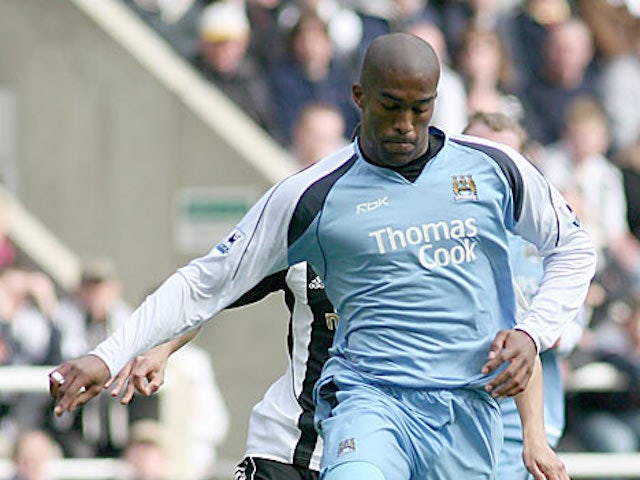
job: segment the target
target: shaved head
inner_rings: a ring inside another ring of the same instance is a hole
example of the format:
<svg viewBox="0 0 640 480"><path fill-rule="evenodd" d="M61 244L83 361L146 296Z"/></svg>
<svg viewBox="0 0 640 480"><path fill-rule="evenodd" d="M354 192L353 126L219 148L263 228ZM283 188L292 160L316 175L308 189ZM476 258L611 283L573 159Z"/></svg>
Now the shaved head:
<svg viewBox="0 0 640 480"><path fill-rule="evenodd" d="M362 114L358 141L364 155L371 163L384 166L395 167L404 165L424 154L428 150L429 140L429 123L432 117L440 74L440 65L436 53L428 43L416 36L404 33L395 33L378 37L372 41L367 50L362 67L360 81L353 86L353 97Z"/></svg>
<svg viewBox="0 0 640 480"><path fill-rule="evenodd" d="M378 37L372 41L365 55L361 73L360 81L365 89L370 83L389 74L394 74L418 78L422 77L439 78L440 72L440 64L436 53L428 43L414 35L402 33L395 33Z"/></svg>

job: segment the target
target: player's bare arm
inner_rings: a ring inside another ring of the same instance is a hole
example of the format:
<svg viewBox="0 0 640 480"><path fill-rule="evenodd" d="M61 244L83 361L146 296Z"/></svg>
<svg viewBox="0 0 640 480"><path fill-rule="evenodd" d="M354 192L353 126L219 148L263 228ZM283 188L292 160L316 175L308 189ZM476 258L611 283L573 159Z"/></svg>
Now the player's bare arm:
<svg viewBox="0 0 640 480"><path fill-rule="evenodd" d="M544 416L543 382L542 369L540 359L536 355L534 363L534 369L528 387L521 393L515 396L515 399L522 425L523 437L523 460L526 467L536 480L570 480L564 464L549 445L545 431Z"/></svg>

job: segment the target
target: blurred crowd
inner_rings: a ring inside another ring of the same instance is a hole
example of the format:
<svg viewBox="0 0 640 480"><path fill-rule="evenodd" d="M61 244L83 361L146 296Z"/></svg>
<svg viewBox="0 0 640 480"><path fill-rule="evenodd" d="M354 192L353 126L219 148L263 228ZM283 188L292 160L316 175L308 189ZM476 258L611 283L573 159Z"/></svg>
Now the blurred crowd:
<svg viewBox="0 0 640 480"><path fill-rule="evenodd" d="M351 86L368 43L382 33L405 31L429 41L442 61L442 75L433 123L451 134L461 133L471 116L479 112L502 112L523 125L528 137L523 150L534 165L561 190L592 237L599 254L599 265L585 306L586 328L576 350L564 359L569 416L562 449L620 452L640 451L640 12L637 1L613 0L121 0L162 37L305 167L347 143L358 122L358 112L351 98ZM52 365L84 353L130 316L130 309L122 299L121 285L111 261L97 258L85 262L77 290L67 294L25 260L6 235L0 209L0 365ZM156 435L135 434L135 425L157 419L157 406L142 397L128 408L107 399L93 402L70 417L52 418L49 397L37 394L0 392L0 452L12 457L17 469L34 467L28 453L37 450L36 460L59 456L120 456L135 466L141 457L161 466L162 448ZM615 386L586 388L576 381L575 372L592 364L605 364L616 372ZM220 431L206 441L212 446L222 438L229 422L223 411ZM138 475L134 478L161 479L167 469ZM24 472L15 478L38 480L45 477ZM201 471L206 472L213 460L204 458Z"/></svg>
<svg viewBox="0 0 640 480"><path fill-rule="evenodd" d="M122 0L163 36L180 54L241 107L252 118L286 148L296 148L294 133L308 106L320 103L336 107L343 116L342 135L349 137L359 117L350 95L350 85L355 79L364 50L375 36L394 31L406 31L429 40L445 65L439 96L440 107L433 122L451 133L461 133L468 116L476 111L503 111L523 122L532 140L543 146L560 141L566 126L566 109L577 97L594 97L606 114L609 139L607 153L611 154L634 145L640 125L636 92L638 85L638 31L637 2L616 0L298 0Z"/></svg>
<svg viewBox="0 0 640 480"><path fill-rule="evenodd" d="M16 480L52 480L49 461L61 457L84 458L108 457L121 458L127 467L126 476L132 480L161 480L170 478L169 457L166 447L168 433L163 431L157 397L135 396L131 404L127 407L105 394L72 414L55 417L52 410L53 405L48 393L15 392L0 390L0 457L12 458ZM122 287L113 263L105 258L90 258L83 262L81 276L75 291L68 293L61 290L48 275L36 269L0 229L0 246L10 254L0 259L0 366L51 366L86 353L122 323L128 320L132 311L122 298ZM208 478L215 462L215 446L223 440L229 427L228 412L216 383L209 354L194 345L188 345L172 359L173 366L196 377L191 380L193 401L205 405L211 416L192 422L191 435L194 478Z"/></svg>

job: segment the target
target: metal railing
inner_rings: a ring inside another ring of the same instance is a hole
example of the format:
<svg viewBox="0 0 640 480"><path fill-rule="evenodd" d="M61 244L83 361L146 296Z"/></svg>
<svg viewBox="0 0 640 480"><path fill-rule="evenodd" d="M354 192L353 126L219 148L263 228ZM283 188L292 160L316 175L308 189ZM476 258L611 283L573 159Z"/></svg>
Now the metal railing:
<svg viewBox="0 0 640 480"><path fill-rule="evenodd" d="M129 478L125 462L117 459L104 459L67 458L52 460L48 466L47 470L50 477L62 480L100 480ZM14 473L14 469L11 461L6 459L0 459L0 479L4 480L11 479Z"/></svg>
<svg viewBox="0 0 640 480"><path fill-rule="evenodd" d="M166 381L159 393L159 421L165 428L164 444L167 448L168 462L172 480L191 480L194 476L192 472L193 466L189 453L195 450L190 446L193 441L188 426L194 419L189 416L193 414L192 409L184 408L185 400L192 396L190 382L181 375L181 368L173 368L170 361L167 366ZM124 462L117 459L97 459L63 458L51 461L51 472L54 477L63 480L82 480L124 478ZM48 394L48 373L55 367L51 366L2 366L0 370L0 391L4 393L37 393ZM216 473L215 479L228 480L232 478L235 462L223 459L219 459L214 469ZM0 459L0 480L10 479L13 471L11 461Z"/></svg>

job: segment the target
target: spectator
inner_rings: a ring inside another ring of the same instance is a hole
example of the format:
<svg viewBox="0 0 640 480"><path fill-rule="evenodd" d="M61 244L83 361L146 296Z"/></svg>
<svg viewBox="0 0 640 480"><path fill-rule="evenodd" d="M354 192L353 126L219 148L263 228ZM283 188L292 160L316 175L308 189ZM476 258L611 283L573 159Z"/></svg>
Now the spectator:
<svg viewBox="0 0 640 480"><path fill-rule="evenodd" d="M344 137L345 125L341 112L333 105L321 103L309 103L303 107L293 129L290 150L293 157L303 166L307 166L346 145L349 141Z"/></svg>
<svg viewBox="0 0 640 480"><path fill-rule="evenodd" d="M52 282L44 274L10 267L0 273L0 363L6 365L50 365L60 359L60 335L49 318L57 300ZM42 429L49 414L50 398L42 393L22 392L20 393L4 393L0 398L0 402L6 414L2 419L0 427L8 439L13 439L19 430Z"/></svg>
<svg viewBox="0 0 640 480"><path fill-rule="evenodd" d="M640 133L640 47L638 51L632 52L607 60L603 67L600 83L600 92L603 99L603 103L610 121L615 150L619 150L629 147Z"/></svg>
<svg viewBox="0 0 640 480"><path fill-rule="evenodd" d="M600 0L574 0L581 18L587 23L593 35L599 58L605 61L628 53L636 48L640 31L640 18L637 11L632 11L631 7L633 3L625 0L620 1Z"/></svg>
<svg viewBox="0 0 640 480"><path fill-rule="evenodd" d="M259 64L247 53L252 29L241 4L226 2L218 2L210 5L203 10L199 26L200 50L195 61L196 66L202 74L233 101L262 128L277 139L282 140L277 123L273 122L274 109L268 86L265 80L266 77Z"/></svg>
<svg viewBox="0 0 640 480"><path fill-rule="evenodd" d="M640 132L640 18L629 12L626 2L612 2L604 0L580 0L579 4L581 13L592 30L598 51L601 68L599 87L605 110L609 118L614 149L618 151L631 146Z"/></svg>
<svg viewBox="0 0 640 480"><path fill-rule="evenodd" d="M513 118L503 113L493 112L476 112L470 116L466 127L464 133L504 144L519 152L522 152L527 142L527 134L523 127ZM525 296L534 296L530 291L531 295L525 292Z"/></svg>
<svg viewBox="0 0 640 480"><path fill-rule="evenodd" d="M461 0L456 1L442 2L442 27L448 42L449 50L454 56L458 56L465 33L469 29L477 29L487 31L493 31L497 32L502 30L504 26L506 15L506 8L502 0Z"/></svg>
<svg viewBox="0 0 640 480"><path fill-rule="evenodd" d="M10 270L4 270L0 275L0 337L2 337L0 344L0 364L4 365L20 363L17 359L19 354L19 345L13 327L13 320L15 316L27 299L27 288L26 276L16 270L12 269Z"/></svg>
<svg viewBox="0 0 640 480"><path fill-rule="evenodd" d="M122 298L122 287L113 263L109 259L96 257L84 261L82 268L80 283L74 294L62 299L54 314L54 320L61 330L62 334L62 353L64 358L73 358L95 345L130 317L131 309Z"/></svg>
<svg viewBox="0 0 640 480"><path fill-rule="evenodd" d="M122 298L122 289L113 263L105 258L93 258L85 261L82 267L80 284L72 295L62 299L54 314L54 321L60 329L62 337L62 354L65 359L73 358L96 345L129 318L132 311ZM55 419L54 428L58 440L68 456L82 457L98 455L109 456L117 456L127 443L129 417L129 413L125 407L101 397L94 403L71 415Z"/></svg>
<svg viewBox="0 0 640 480"><path fill-rule="evenodd" d="M273 69L270 76L274 101L279 107L280 121L286 132L287 142L290 142L294 122L303 106L311 102L321 102L335 105L342 113L345 119L346 129L342 134L349 135L357 123L358 115L350 95L351 78L346 68L335 58L333 46L329 37L326 24L314 13L304 13L289 35L289 60Z"/></svg>
<svg viewBox="0 0 640 480"><path fill-rule="evenodd" d="M521 93L521 97L525 105L527 129L533 138L544 145L555 142L564 129L564 117L566 108L576 97L586 95L596 96L597 90L596 80L593 72L589 69L594 53L591 35L586 25L578 19L572 19L551 30L544 44L544 63L541 78L532 78Z"/></svg>
<svg viewBox="0 0 640 480"><path fill-rule="evenodd" d="M52 316L58 302L57 296L53 282L43 272L12 268L5 271L2 276L5 284L12 292L14 296L14 309L12 319L12 326L13 334L19 344L19 351L14 363L33 365L48 365L56 363L61 357L60 332L52 323Z"/></svg>
<svg viewBox="0 0 640 480"><path fill-rule="evenodd" d="M531 77L540 77L546 62L545 55L540 47L546 43L549 32L559 25L568 21L571 16L571 10L569 0L525 0L514 16L506 20L501 31L505 38L505 45L509 48L510 58L516 68L516 81L519 88L525 88Z"/></svg>
<svg viewBox="0 0 640 480"><path fill-rule="evenodd" d="M459 58L459 70L465 79L467 95L467 109L471 116L474 112L498 112L503 113L516 120L522 120L523 114L523 108L521 102L513 93L513 69L500 37L494 31L472 27L465 32L463 36Z"/></svg>
<svg viewBox="0 0 640 480"><path fill-rule="evenodd" d="M280 0L247 0L246 6L247 14L251 27L251 35L249 47L249 55L257 61L263 70L268 70L269 66L277 63L282 60L284 53L284 35L278 23L278 18L283 2Z"/></svg>
<svg viewBox="0 0 640 480"><path fill-rule="evenodd" d="M438 56L441 63L441 75L438 90L438 97L432 119L432 123L447 132L452 134L461 133L466 124L467 118L466 94L462 78L449 65L449 59L446 42L441 30L432 21L420 20L411 24L406 31L430 43Z"/></svg>
<svg viewBox="0 0 640 480"><path fill-rule="evenodd" d="M586 96L576 99L568 108L561 140L549 146L539 160L537 164L550 181L565 194L589 232L596 248L602 255L606 249L611 250L621 262L627 262L629 270L633 269L635 262L627 249L628 228L626 218L626 203L621 174L618 168L605 156L609 146L609 137L606 118L598 103ZM606 257L601 255L600 260Z"/></svg>
<svg viewBox="0 0 640 480"><path fill-rule="evenodd" d="M142 421L132 425L131 439L122 456L127 465L128 473L127 480L165 480L170 479L169 464L163 444L165 433L162 426L154 422L146 421Z"/></svg>
<svg viewBox="0 0 640 480"><path fill-rule="evenodd" d="M60 452L58 447L54 441L45 432L37 430L29 430L20 434L14 445L12 456L12 460L14 468L14 473L10 480L54 480L50 473L50 462L54 459L60 457Z"/></svg>
<svg viewBox="0 0 640 480"><path fill-rule="evenodd" d="M152 28L174 48L176 52L189 61L193 61L196 55L198 47L198 34L197 27L198 19L207 1L203 0L122 0L130 8L146 23Z"/></svg>
<svg viewBox="0 0 640 480"><path fill-rule="evenodd" d="M359 15L353 10L345 6L346 2L338 0L289 0L284 2L279 17L280 29L285 32L290 32L305 12L311 12L319 17L327 26L327 31L330 38L337 58L349 61L356 52L362 40L363 30L362 21Z"/></svg>

